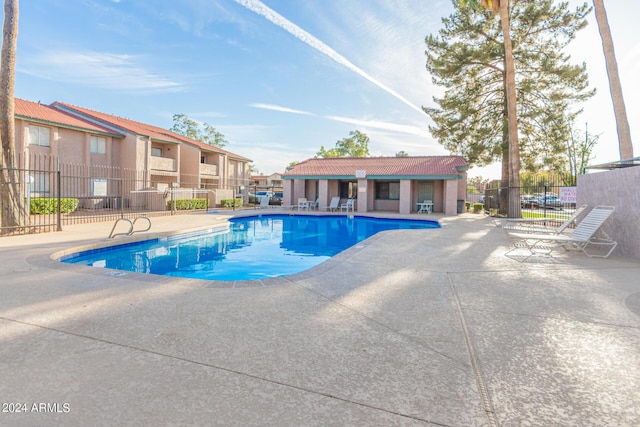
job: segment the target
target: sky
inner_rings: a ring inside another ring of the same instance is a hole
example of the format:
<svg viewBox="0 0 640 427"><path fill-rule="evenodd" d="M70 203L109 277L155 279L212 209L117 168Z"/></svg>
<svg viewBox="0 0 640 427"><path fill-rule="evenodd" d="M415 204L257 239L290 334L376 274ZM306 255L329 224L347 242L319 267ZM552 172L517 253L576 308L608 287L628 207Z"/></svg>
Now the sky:
<svg viewBox="0 0 640 427"><path fill-rule="evenodd" d="M430 118L421 109L433 105L433 96L441 96L443 90L433 85L425 66L425 37L441 29L441 18L453 13L450 0L34 0L20 2L15 97L48 104L61 101L170 129L173 115L182 113L199 122L212 125L230 141L225 149L249 158L261 174L283 173L288 163L313 157L320 147L331 148L354 129L369 135L371 156L392 156L401 150L413 155L450 155L429 133ZM601 136L591 164L619 160L617 135L600 38L593 13L588 25L568 47L574 63L586 62L591 84L598 92L585 106L577 125ZM640 156L640 41L635 28L640 11L640 2L633 0L605 1L614 42L634 148L634 156ZM484 168L472 167L468 175L494 179L500 176L500 163Z"/></svg>

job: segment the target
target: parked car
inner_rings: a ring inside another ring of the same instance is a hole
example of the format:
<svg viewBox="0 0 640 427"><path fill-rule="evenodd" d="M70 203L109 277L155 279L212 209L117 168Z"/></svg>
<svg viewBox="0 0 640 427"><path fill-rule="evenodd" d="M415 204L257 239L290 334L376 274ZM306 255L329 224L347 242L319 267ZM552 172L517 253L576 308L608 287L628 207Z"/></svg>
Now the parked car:
<svg viewBox="0 0 640 427"><path fill-rule="evenodd" d="M550 195L549 194L545 197L538 198L538 206L542 208L549 209L557 209L561 210L564 206L564 202L555 195Z"/></svg>
<svg viewBox="0 0 640 427"><path fill-rule="evenodd" d="M538 207L538 198L537 198L533 195L521 195L521 207L524 208L534 208Z"/></svg>
<svg viewBox="0 0 640 427"><path fill-rule="evenodd" d="M272 205L282 205L283 196L283 192L274 192L274 193L270 200L269 204Z"/></svg>
<svg viewBox="0 0 640 427"><path fill-rule="evenodd" d="M272 197L274 193L271 191L257 191L255 197L259 199L263 197L267 197L271 198Z"/></svg>

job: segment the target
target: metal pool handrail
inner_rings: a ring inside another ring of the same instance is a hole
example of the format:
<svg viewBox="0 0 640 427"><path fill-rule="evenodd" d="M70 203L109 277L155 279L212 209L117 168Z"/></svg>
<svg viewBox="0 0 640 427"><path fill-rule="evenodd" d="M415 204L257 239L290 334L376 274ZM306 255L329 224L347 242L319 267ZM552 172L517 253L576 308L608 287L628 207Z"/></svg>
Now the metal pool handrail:
<svg viewBox="0 0 640 427"><path fill-rule="evenodd" d="M137 216L132 222L130 219L122 217L117 219L114 224L108 238L112 238L119 235L131 235L137 232L144 232L150 230L151 226L151 221L148 217L144 216ZM114 234L114 231L119 221L127 221L130 225L129 230L126 232L118 233ZM146 229L142 229L134 230L135 224L139 219L144 219L148 221L148 225Z"/></svg>

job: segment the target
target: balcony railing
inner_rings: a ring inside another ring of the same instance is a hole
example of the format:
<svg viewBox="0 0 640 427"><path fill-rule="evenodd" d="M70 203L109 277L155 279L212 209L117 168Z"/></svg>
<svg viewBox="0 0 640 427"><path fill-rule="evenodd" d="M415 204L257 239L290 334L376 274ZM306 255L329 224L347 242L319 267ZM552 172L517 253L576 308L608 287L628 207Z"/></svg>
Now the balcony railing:
<svg viewBox="0 0 640 427"><path fill-rule="evenodd" d="M175 159L161 157L151 156L150 166L152 170L157 170L175 172L177 171L177 163Z"/></svg>
<svg viewBox="0 0 640 427"><path fill-rule="evenodd" d="M200 166L199 171L201 176L218 176L218 166L213 164L207 164L201 163Z"/></svg>

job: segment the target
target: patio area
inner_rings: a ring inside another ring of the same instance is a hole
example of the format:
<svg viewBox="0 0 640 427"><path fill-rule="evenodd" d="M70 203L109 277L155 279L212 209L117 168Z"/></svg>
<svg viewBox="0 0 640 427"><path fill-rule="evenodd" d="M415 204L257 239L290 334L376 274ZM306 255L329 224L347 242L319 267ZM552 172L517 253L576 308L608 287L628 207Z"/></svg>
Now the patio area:
<svg viewBox="0 0 640 427"><path fill-rule="evenodd" d="M84 425L366 426L617 425L640 425L640 262L623 258L593 259L576 252L557 253L552 257L534 256L523 262L505 256L510 241L488 216L469 214L456 216L383 214L440 221L442 229L384 231L309 271L260 283L203 281L129 273L58 263L50 255L105 242L113 223L71 225L62 232L0 238L0 394L3 398L2 425ZM117 241L222 224L232 214L220 212L153 218L152 231ZM265 214L265 210L245 210L235 214Z"/></svg>

